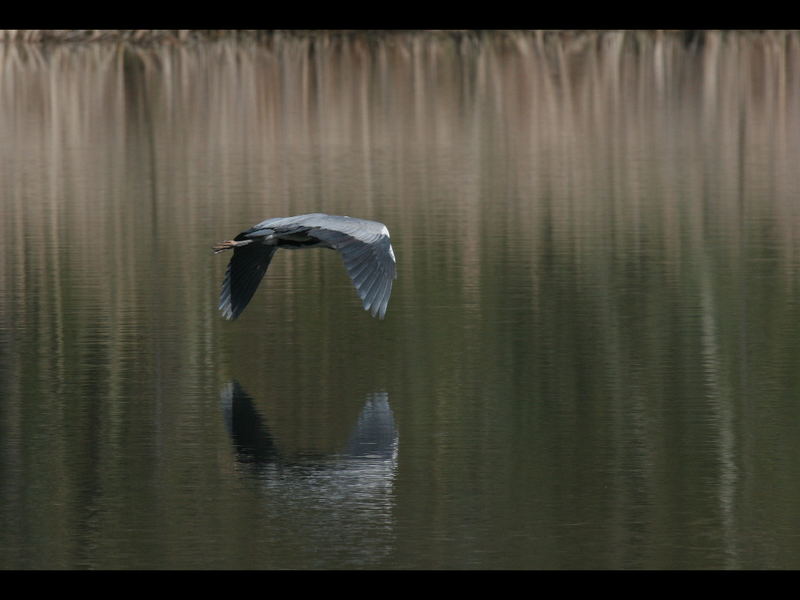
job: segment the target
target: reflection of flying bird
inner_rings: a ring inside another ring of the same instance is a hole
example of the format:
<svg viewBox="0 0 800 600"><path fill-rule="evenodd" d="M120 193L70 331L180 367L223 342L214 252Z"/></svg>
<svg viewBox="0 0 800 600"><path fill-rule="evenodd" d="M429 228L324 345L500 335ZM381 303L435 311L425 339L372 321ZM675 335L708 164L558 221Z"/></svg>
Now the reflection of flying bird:
<svg viewBox="0 0 800 600"><path fill-rule="evenodd" d="M280 453L277 449L270 434L264 425L260 416L254 407L252 400L242 388L238 381L232 381L225 385L221 394L221 401L227 429L232 437L240 463L269 463L280 459Z"/></svg>
<svg viewBox="0 0 800 600"><path fill-rule="evenodd" d="M239 234L232 240L222 242L214 247L215 253L233 249L233 256L228 265L222 287L219 307L224 317L231 320L237 318L248 304L265 273L275 252L279 249L328 248L338 250L365 309L380 318L384 318L396 273L395 259L387 227L379 222L349 217L315 213L282 218L268 219Z"/></svg>
<svg viewBox="0 0 800 600"><path fill-rule="evenodd" d="M226 426L232 438L239 462L261 465L280 464L287 466L304 463L311 455L305 453L305 460L283 455L277 447L267 427L255 407L252 399L236 380L226 384L221 391L220 399ZM345 459L349 461L366 460L378 465L393 463L397 454L398 434L386 391L368 395L363 405L356 424L343 451L327 457L317 456L321 468L329 460Z"/></svg>
<svg viewBox="0 0 800 600"><path fill-rule="evenodd" d="M264 523L265 540L272 531L293 540L293 551L288 553L268 553L269 568L301 568L309 566L308 559L313 556L312 567L353 568L384 564L395 545L395 483L398 463L399 437L387 391L367 394L348 441L337 450L313 450L280 444L281 435L272 436L269 426L246 391L234 380L224 385L220 393L222 415L233 445L233 469L258 491L269 518ZM274 398L275 407L295 403L294 394L288 391L283 403L279 397Z"/></svg>

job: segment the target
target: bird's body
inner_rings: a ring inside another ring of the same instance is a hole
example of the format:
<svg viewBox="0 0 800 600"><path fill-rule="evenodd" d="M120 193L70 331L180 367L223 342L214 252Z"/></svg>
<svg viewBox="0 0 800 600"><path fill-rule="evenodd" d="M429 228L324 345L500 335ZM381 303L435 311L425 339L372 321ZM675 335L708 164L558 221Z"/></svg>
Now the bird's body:
<svg viewBox="0 0 800 600"><path fill-rule="evenodd" d="M231 320L237 318L248 304L265 273L277 249L299 249L320 247L338 250L365 308L374 316L384 318L396 273L395 258L387 227L379 222L343 216L314 213L289 217L268 219L237 235L234 239L223 242L214 247L216 253L233 249L233 255L227 268L222 288L219 307L224 317Z"/></svg>

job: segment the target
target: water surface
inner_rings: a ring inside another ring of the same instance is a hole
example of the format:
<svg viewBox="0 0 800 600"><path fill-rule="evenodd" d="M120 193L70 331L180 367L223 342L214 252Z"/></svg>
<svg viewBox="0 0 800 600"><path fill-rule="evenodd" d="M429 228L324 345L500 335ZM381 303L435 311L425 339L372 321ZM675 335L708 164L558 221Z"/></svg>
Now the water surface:
<svg viewBox="0 0 800 600"><path fill-rule="evenodd" d="M796 33L512 32L324 33L280 33L255 39L153 44L4 42L0 47L0 563L4 569L207 568L699 569L800 568L800 285L800 36ZM265 218L318 211L381 220L390 228L399 272L385 321L365 313L335 252L278 252L259 291L239 321L226 322L215 309L227 256L214 256L209 247Z"/></svg>

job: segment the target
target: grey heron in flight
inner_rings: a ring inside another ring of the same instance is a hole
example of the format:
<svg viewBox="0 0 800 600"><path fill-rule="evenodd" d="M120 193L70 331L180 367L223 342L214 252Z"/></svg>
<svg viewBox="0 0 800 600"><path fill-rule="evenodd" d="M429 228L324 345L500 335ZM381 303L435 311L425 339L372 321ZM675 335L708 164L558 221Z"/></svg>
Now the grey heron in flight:
<svg viewBox="0 0 800 600"><path fill-rule="evenodd" d="M351 217L315 213L281 218L267 219L240 233L232 240L222 242L212 248L217 253L233 249L233 255L228 265L222 287L219 308L225 318L231 320L236 319L247 306L278 249L299 249L320 247L338 250L365 309L375 317L384 318L396 273L396 264L388 229L383 223Z"/></svg>

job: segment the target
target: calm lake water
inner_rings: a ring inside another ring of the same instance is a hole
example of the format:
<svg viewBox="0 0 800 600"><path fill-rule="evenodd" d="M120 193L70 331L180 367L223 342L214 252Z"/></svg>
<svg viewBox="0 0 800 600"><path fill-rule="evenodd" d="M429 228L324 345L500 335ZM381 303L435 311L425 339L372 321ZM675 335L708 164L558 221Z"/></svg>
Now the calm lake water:
<svg viewBox="0 0 800 600"><path fill-rule="evenodd" d="M800 567L800 33L518 32L483 33L279 33L254 39L136 45L110 43L0 43L0 569L727 569ZM317 211L380 220L390 228L399 271L384 322L364 312L338 255L329 251L279 252L247 311L234 323L222 319L216 307L227 258L209 249L262 219Z"/></svg>

